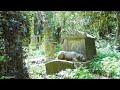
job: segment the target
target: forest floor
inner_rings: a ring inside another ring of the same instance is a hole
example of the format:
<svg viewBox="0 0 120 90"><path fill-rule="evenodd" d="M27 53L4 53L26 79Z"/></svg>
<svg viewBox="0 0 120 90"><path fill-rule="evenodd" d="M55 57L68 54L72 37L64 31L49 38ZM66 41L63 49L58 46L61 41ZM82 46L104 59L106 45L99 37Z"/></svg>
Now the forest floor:
<svg viewBox="0 0 120 90"><path fill-rule="evenodd" d="M83 79L84 79L84 75L85 73L85 78L89 79L89 74L92 74L93 76L92 80L93 79L109 79L116 78L114 79L120 78L120 63L119 65L120 61L120 53L113 49L117 48L116 47L115 45L111 45L112 40L111 42L110 40L109 44L107 41L100 41L98 42L100 43L96 42L96 49L97 53L96 58L94 58L90 65L86 68L90 71L88 72L87 73L85 68L83 71L79 70L77 71L78 70L75 71L73 69L73 73L72 72L71 76L69 75L69 71L67 74L69 77L74 76L72 75L77 73L75 72L79 73L79 75L83 75ZM30 78L33 79L56 79L55 75L48 77L47 77L48 75L46 74L45 65L46 61L47 63L44 51L38 50L34 50L36 51L31 51L29 52L29 56L25 61L28 68ZM61 51L60 50L60 46L58 46L55 51L55 55L57 55L57 52ZM95 72L96 70L97 74L93 73L94 72ZM59 76L56 78L60 79ZM64 73L66 74L66 72Z"/></svg>
<svg viewBox="0 0 120 90"><path fill-rule="evenodd" d="M26 60L26 64L28 68L28 69L31 79L33 78L36 79L49 79L47 78L46 78L45 74L46 76L45 72L46 74L45 67L45 57L39 57L41 58L36 58L26 59L25 62ZM104 76L101 76L97 74L93 74L94 76L93 80L94 79L112 79ZM42 66L40 69L41 64ZM33 75L33 73L34 73L34 74Z"/></svg>

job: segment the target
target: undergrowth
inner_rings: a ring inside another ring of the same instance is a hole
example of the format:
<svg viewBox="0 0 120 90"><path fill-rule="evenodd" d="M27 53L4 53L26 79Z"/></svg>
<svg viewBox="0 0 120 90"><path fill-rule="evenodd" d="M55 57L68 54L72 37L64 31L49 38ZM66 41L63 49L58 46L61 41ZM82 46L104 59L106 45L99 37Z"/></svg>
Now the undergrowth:
<svg viewBox="0 0 120 90"><path fill-rule="evenodd" d="M73 69L68 69L60 71L60 72L53 75L47 75L45 69L45 63L40 64L36 66L35 66L32 64L30 65L29 70L31 78L36 79L94 79L95 75L103 76L114 79L120 79L120 52L116 51L114 46L111 45L111 43L108 43L104 41L100 41L100 43L96 45L100 45L98 46L96 46L97 54L95 58L91 60L88 66L87 67L81 66L79 68ZM61 49L61 45L57 45L55 49L55 55L56 57L58 53ZM45 54L40 51L36 52L32 51L34 52L29 53L33 55L33 56L39 54L39 55L43 55Z"/></svg>
<svg viewBox="0 0 120 90"><path fill-rule="evenodd" d="M90 73L88 69L82 66L78 67L80 68L73 69L69 69L63 70L58 73L54 75L47 75L47 78L50 79L93 79L93 77L94 75Z"/></svg>
<svg viewBox="0 0 120 90"><path fill-rule="evenodd" d="M115 49L111 49L111 48L110 44L106 44L106 47L102 48L98 48L97 51L97 55L90 63L88 67L91 72L96 74L103 75L107 77L109 77L115 79L119 79L120 77L120 52L116 51Z"/></svg>

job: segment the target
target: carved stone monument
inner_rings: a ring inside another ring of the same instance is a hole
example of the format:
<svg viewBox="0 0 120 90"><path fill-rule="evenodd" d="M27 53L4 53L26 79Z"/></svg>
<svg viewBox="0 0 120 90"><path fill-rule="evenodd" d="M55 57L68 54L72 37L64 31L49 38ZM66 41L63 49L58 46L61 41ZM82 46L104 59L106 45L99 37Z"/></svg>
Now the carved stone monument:
<svg viewBox="0 0 120 90"><path fill-rule="evenodd" d="M86 59L89 60L93 58L96 54L95 39L94 37L84 32L80 31L71 30L67 32L65 32L62 34L62 38L64 38L63 47L63 49L61 50L68 51L74 51L78 53L83 54Z"/></svg>
<svg viewBox="0 0 120 90"><path fill-rule="evenodd" d="M90 59L91 60L96 54L95 39L94 37L84 32L80 31L70 31L68 32L64 32L62 35L63 40L64 38L63 47L63 51L61 51L59 52L56 60L54 60L50 61L45 64L46 68L46 73L49 74L53 74L57 73L62 70L69 69L67 68L72 69L79 67L81 65L79 64L87 65Z"/></svg>
<svg viewBox="0 0 120 90"><path fill-rule="evenodd" d="M50 35L51 35L50 31L51 33L50 29L51 30L48 24L48 21L46 19L44 22L44 28L45 40L44 41L45 45L45 49L46 59L49 60L54 58L54 43L53 39L51 39Z"/></svg>
<svg viewBox="0 0 120 90"><path fill-rule="evenodd" d="M49 74L53 74L57 73L62 70L69 69L67 68L72 69L76 68L74 67L74 63L69 61L61 60L53 60L45 64L46 68L46 73Z"/></svg>
<svg viewBox="0 0 120 90"><path fill-rule="evenodd" d="M47 60L54 59L54 43L53 39L45 39L45 52Z"/></svg>

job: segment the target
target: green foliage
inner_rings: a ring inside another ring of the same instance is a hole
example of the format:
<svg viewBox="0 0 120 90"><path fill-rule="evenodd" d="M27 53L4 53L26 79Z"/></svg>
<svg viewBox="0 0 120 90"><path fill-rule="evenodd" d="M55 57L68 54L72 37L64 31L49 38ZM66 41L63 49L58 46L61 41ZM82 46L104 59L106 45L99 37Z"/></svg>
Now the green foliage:
<svg viewBox="0 0 120 90"><path fill-rule="evenodd" d="M94 75L90 74L89 70L82 66L79 67L79 68L71 70L69 69L65 70L64 73L65 76L63 78L77 79L92 79L94 77L92 76ZM60 71L59 75L61 73Z"/></svg>
<svg viewBox="0 0 120 90"><path fill-rule="evenodd" d="M5 78L7 77L3 76L1 77L0 78L1 79L11 79L9 78Z"/></svg>
<svg viewBox="0 0 120 90"><path fill-rule="evenodd" d="M49 79L92 79L96 78L96 74L100 76L103 76L111 78L118 79L120 78L120 53L113 49L109 43L108 44L104 42L103 42L99 44L101 45L99 46L101 47L97 48L97 56L91 61L87 67L82 66L82 64L79 68L73 69L68 69L60 71L60 72L53 75L46 75L45 69L45 65L43 64L37 66L39 67L32 66L32 62L31 65L30 71L31 75L31 78L35 78L37 79L39 78L44 79L42 78ZM60 44L56 46L55 52L57 53L61 50L61 46ZM102 45L100 44L104 44L107 46Z"/></svg>
<svg viewBox="0 0 120 90"><path fill-rule="evenodd" d="M93 35L96 35L97 32L103 30L104 32L105 27L111 26L110 27L112 28L113 32L115 32L117 27L117 19L118 19L117 15L118 11L55 11L57 12L53 12L53 16L54 20L53 18L54 24L55 26L59 24L60 24L60 25L62 28L62 30L66 31L70 29L75 30L82 30L89 33Z"/></svg>
<svg viewBox="0 0 120 90"><path fill-rule="evenodd" d="M120 65L120 60L118 60L115 58L113 58L107 57L103 59L102 64L103 62L103 66L102 70L104 71L104 75L108 76L109 77L116 78L120 78L120 67L119 69Z"/></svg>
<svg viewBox="0 0 120 90"><path fill-rule="evenodd" d="M1 61L4 62L7 60L5 56L0 56L0 63Z"/></svg>
<svg viewBox="0 0 120 90"><path fill-rule="evenodd" d="M5 33L8 31L5 30L11 31L10 33L14 31L15 33L15 30L23 32L22 35L21 39L23 40L23 45L28 45L28 44L30 41L30 34L31 26L31 22L34 12L30 11L6 11L8 12L4 11L1 11L0 13L1 17L0 21L1 19L1 25L3 29L4 27L4 30L3 32ZM7 31L5 32L4 31Z"/></svg>
<svg viewBox="0 0 120 90"><path fill-rule="evenodd" d="M47 18L49 27L50 27L52 37L56 42L58 37L56 33L56 29L59 24L62 28L62 32L69 30L81 30L89 33L95 35L99 32L97 31L103 30L105 27L110 26L114 32L115 33L116 32L117 24L119 24L120 19L119 16L120 13L117 11L42 11L38 12L30 11L0 11L0 39L4 34L4 36L8 35L12 36L12 32L16 32L16 35L13 35L13 40L6 38L0 40L5 40L5 43L9 43L10 45L11 41L13 43L9 46L15 45L16 48L17 46L16 42L18 38L17 31L23 32L20 35L20 41L22 41L23 50L27 53L23 55L28 55L28 58L33 58L45 56L45 52L44 52L43 48L40 50L33 50L33 49L36 44L37 43L33 43L34 41L31 44L30 51L28 51L28 46L30 43L30 39L32 35L36 29L40 30L40 35L44 31L41 31L45 28L43 27L41 22L39 21L44 21L44 18ZM41 64L37 66L34 66L30 61L29 65L30 64L29 70L31 78L40 78L57 79L55 78L64 79L88 79L93 78L93 76L90 72L97 74L102 75L113 78L120 78L120 53L118 53L115 49L113 41L106 41L102 40L98 42L100 43L96 43L97 51L97 55L89 64L88 68L81 66L79 68L71 70L72 69L67 69L58 73L54 75L46 75L45 72L45 68L44 64ZM55 48L55 57L57 56L58 52L62 49L62 45L61 44L57 44ZM4 55L3 57L2 54L0 57L0 61L4 61L7 60ZM5 47L0 47L1 50ZM18 54L15 54L15 51L13 51L16 56ZM34 15L39 15L34 17L33 19ZM113 35L114 39L116 38ZM15 48L12 48L11 51ZM33 29L35 26L34 31ZM5 33L9 32L8 33L8 34Z"/></svg>
<svg viewBox="0 0 120 90"><path fill-rule="evenodd" d="M24 25L22 28L25 32L24 36L22 36L22 40L23 46L28 46L30 43L30 37L32 28L32 24L31 21L32 23L32 18L34 14L34 12L32 11L21 11L22 16L24 19L25 24Z"/></svg>
<svg viewBox="0 0 120 90"><path fill-rule="evenodd" d="M59 51L62 50L62 45L61 44L57 44L55 48L55 57L57 57Z"/></svg>
<svg viewBox="0 0 120 90"><path fill-rule="evenodd" d="M89 72L89 71L90 70L85 67L81 65L79 68L73 69L68 69L60 71L60 72L53 75L48 75L46 74L45 65L44 63L38 64L33 63L35 64L33 64L29 59L28 65L28 69L30 77L30 78L35 79L92 79L94 75Z"/></svg>
<svg viewBox="0 0 120 90"><path fill-rule="evenodd" d="M28 58L35 58L43 56L45 56L45 51L44 50L40 50L36 49L38 50L32 50L28 52Z"/></svg>
<svg viewBox="0 0 120 90"><path fill-rule="evenodd" d="M0 11L0 18L1 16L0 21L1 21L0 24L1 28L2 26L2 31L1 29L2 35L0 36L4 36L1 38L3 38L5 45L4 44L5 48L4 48L6 52L10 51L9 52L11 53L7 53L8 55L9 57L13 59L13 58L17 56L19 57L18 53L19 54L23 54L22 51L22 46L28 46L28 45L30 42L30 37L31 23L31 19L33 16L33 12L29 11ZM13 47L8 47L11 46Z"/></svg>
<svg viewBox="0 0 120 90"><path fill-rule="evenodd" d="M45 73L45 65L44 64L36 65L38 66L31 64L29 68L28 67L29 74L32 79L44 79Z"/></svg>
<svg viewBox="0 0 120 90"><path fill-rule="evenodd" d="M120 65L120 53L118 53L118 52L114 50L112 51L111 49L105 48L99 48L101 49L97 49L97 55L91 62L89 66L89 68L91 71L92 72L97 74L102 75L113 78L120 78L120 67L119 69Z"/></svg>
<svg viewBox="0 0 120 90"><path fill-rule="evenodd" d="M36 11L34 15L34 35L42 34L43 32L43 17L42 13L44 12L41 11Z"/></svg>
<svg viewBox="0 0 120 90"><path fill-rule="evenodd" d="M69 69L63 70L58 73L54 75L48 75L47 78L50 79L92 79L93 78L93 74L91 74L87 68L82 66L82 64L79 68L73 69Z"/></svg>

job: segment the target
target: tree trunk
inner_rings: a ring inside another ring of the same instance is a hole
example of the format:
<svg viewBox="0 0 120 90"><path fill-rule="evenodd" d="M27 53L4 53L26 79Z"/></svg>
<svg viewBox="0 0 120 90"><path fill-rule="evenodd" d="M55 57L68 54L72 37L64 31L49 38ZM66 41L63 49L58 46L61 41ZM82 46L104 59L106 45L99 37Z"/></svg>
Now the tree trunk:
<svg viewBox="0 0 120 90"><path fill-rule="evenodd" d="M120 43L119 39L120 33L120 18L119 18L120 16L120 12L118 10L116 14L117 23L117 27L116 36L116 40L115 40L117 44L117 42L118 40L120 45Z"/></svg>

